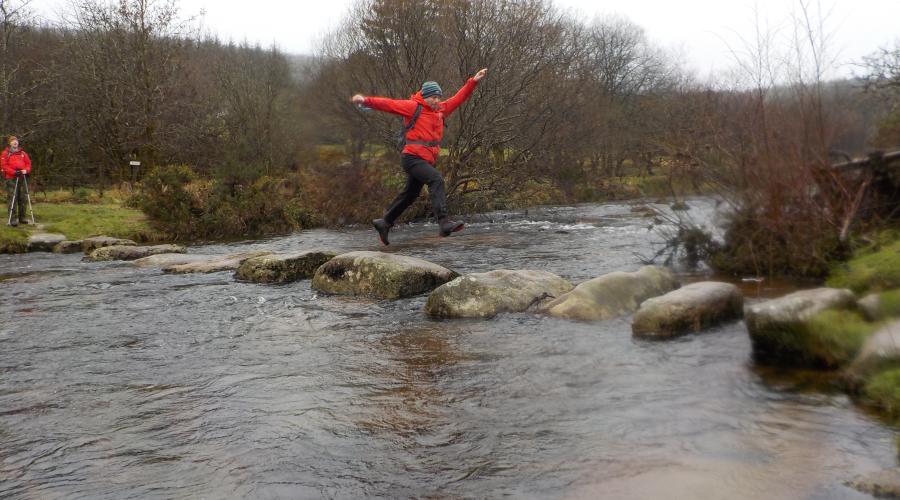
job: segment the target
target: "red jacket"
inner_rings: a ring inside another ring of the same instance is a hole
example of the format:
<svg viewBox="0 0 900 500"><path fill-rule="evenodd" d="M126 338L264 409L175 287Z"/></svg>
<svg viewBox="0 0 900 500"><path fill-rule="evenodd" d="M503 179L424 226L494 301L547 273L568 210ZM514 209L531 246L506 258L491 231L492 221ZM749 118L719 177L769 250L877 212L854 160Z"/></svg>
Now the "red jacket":
<svg viewBox="0 0 900 500"><path fill-rule="evenodd" d="M23 170L28 174L31 170L31 162L29 157L22 148L14 153L9 153L9 148L5 148L0 155L0 168L2 168L2 174L5 179L11 179L15 177L15 172L18 170Z"/></svg>
<svg viewBox="0 0 900 500"><path fill-rule="evenodd" d="M466 83L454 96L440 103L438 109L434 110L427 105L419 92L411 96L410 100L401 100L379 97L366 97L363 104L368 107L402 116L406 126L420 103L423 107L413 128L407 132L406 136L409 141L438 141L442 139L444 124L444 120L469 98L477 85L476 81L470 78ZM440 146L431 147L418 144L407 144L401 152L417 156L433 165L440 152Z"/></svg>

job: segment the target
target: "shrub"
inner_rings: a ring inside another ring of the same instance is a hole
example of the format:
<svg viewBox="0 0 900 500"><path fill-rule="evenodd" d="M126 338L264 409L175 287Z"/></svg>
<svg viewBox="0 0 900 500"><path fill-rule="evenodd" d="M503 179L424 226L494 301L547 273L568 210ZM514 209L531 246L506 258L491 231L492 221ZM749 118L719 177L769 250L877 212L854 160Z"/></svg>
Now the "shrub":
<svg viewBox="0 0 900 500"><path fill-rule="evenodd" d="M324 223L331 225L340 225L356 223L366 223L379 215L402 187L403 180L397 181L396 174L399 167L385 160L372 160L365 164L355 165L349 163L335 164L319 161L301 171L299 176L301 196L309 208L319 215ZM409 219L422 213L422 205L417 204L406 211L405 218Z"/></svg>
<svg viewBox="0 0 900 500"><path fill-rule="evenodd" d="M264 176L251 181L248 168L241 177L224 173L222 177L211 180L199 180L187 166L171 166L154 169L144 180L141 193L138 197L138 205L160 229L172 234L176 239L215 239L260 236L284 233L313 226L317 221L297 196L287 180Z"/></svg>
<svg viewBox="0 0 900 500"><path fill-rule="evenodd" d="M858 293L870 291L880 291L900 288L900 237L887 244L878 244L860 251L857 256L846 263L834 266L827 282L829 286L851 289Z"/></svg>
<svg viewBox="0 0 900 500"><path fill-rule="evenodd" d="M893 369L884 371L870 378L866 383L864 387L864 394L887 413L895 417L900 415L900 369Z"/></svg>

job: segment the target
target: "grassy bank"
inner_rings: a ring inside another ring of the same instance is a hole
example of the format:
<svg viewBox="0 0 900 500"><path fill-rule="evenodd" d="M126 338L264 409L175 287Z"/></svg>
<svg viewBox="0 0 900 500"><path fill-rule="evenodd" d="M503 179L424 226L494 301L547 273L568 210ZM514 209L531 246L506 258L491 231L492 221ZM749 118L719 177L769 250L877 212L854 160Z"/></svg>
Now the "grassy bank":
<svg viewBox="0 0 900 500"><path fill-rule="evenodd" d="M857 250L851 259L834 266L827 280L827 286L853 289L859 298L871 294L877 294L877 300L867 308L866 315L875 321L866 325L857 320L851 324L831 319L827 328L823 324L816 330L821 333L828 332L832 338L838 333L843 343L851 343L857 351L876 328L882 330L900 318L900 230L886 230L872 238L872 243ZM892 420L900 421L900 360L888 354L872 368L861 373L864 378L855 389L866 402L873 405Z"/></svg>
<svg viewBox="0 0 900 500"><path fill-rule="evenodd" d="M843 288L849 288L858 293L883 291L900 288L900 231L896 230L883 231L875 238L873 243L857 251L849 261L834 266L827 281L829 286Z"/></svg>
<svg viewBox="0 0 900 500"><path fill-rule="evenodd" d="M130 239L140 242L152 242L165 240L165 235L152 228L146 216L140 211L123 205L123 201L126 197L119 191L107 191L101 196L95 191L56 191L36 194L32 197L35 218L43 232L60 233L72 241L92 236L103 235ZM29 224L19 226L15 228L7 226L5 222L0 228L0 252L11 253L25 252L28 235L39 229Z"/></svg>

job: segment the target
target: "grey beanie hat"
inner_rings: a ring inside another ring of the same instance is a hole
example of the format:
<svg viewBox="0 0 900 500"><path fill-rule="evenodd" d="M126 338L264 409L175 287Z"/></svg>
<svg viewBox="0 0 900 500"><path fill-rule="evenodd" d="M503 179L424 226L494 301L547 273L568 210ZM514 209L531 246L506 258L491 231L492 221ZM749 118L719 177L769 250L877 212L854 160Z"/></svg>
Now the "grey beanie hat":
<svg viewBox="0 0 900 500"><path fill-rule="evenodd" d="M421 97L426 98L432 96L438 96L442 97L442 91L440 87L436 82L432 81L427 81L422 84L421 91Z"/></svg>

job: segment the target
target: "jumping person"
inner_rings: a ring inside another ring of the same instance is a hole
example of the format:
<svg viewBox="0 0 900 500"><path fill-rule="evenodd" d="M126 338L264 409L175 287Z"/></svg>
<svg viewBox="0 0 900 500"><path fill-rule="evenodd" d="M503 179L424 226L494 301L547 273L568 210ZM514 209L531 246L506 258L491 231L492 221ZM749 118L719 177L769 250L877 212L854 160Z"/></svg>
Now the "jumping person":
<svg viewBox="0 0 900 500"><path fill-rule="evenodd" d="M12 210L13 198L18 208L18 218L13 214L9 214L10 226L16 226L20 223L25 224L29 223L25 215L25 189L23 183L17 182L17 178L23 178L31 173L31 160L24 150L20 148L18 139L14 136L10 136L7 148L0 153L0 167L5 182L8 195L6 203L8 210Z"/></svg>
<svg viewBox="0 0 900 500"><path fill-rule="evenodd" d="M424 185L428 186L433 212L438 222L440 236L445 237L464 228L464 223L450 220L447 210L444 181L439 171L434 166L439 154L445 119L470 97L479 81L486 75L487 68L477 71L456 94L445 101L441 101L442 93L440 86L434 81L425 81L420 90L408 100L399 100L380 97L367 97L357 93L350 99L354 104L403 116L405 127L401 164L406 174L406 184L404 189L394 200L381 219L374 220L373 225L383 245L389 245L388 234L397 219L416 199Z"/></svg>

